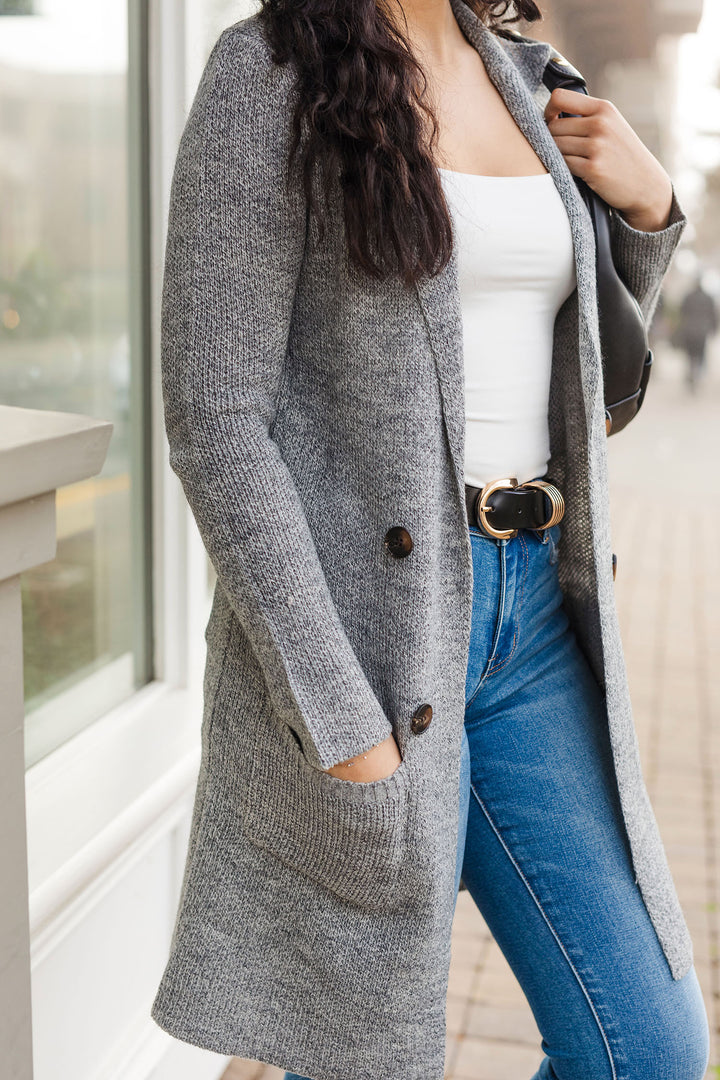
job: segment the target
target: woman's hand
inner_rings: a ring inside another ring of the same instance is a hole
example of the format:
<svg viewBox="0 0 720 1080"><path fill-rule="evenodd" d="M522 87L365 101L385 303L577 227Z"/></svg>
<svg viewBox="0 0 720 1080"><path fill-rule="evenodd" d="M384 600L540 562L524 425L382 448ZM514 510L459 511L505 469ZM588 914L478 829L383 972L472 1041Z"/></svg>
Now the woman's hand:
<svg viewBox="0 0 720 1080"><path fill-rule="evenodd" d="M571 172L582 179L611 206L620 212L631 227L643 231L658 231L666 227L669 219L672 199L672 183L667 173L618 110L611 102L568 89L558 88L553 91L545 110L548 127L566 161ZM575 113L580 115L562 118L558 115L562 112Z"/></svg>
<svg viewBox="0 0 720 1080"><path fill-rule="evenodd" d="M395 738L391 735L387 739L368 750L366 755L359 755L332 767L326 771L337 778L358 782L367 782L383 779L393 774L402 761Z"/></svg>

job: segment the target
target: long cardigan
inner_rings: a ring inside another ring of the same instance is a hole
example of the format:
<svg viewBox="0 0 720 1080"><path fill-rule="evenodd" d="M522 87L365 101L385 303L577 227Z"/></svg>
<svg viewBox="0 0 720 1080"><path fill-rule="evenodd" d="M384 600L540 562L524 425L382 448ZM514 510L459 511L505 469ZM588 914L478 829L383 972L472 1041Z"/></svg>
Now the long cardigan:
<svg viewBox="0 0 720 1080"><path fill-rule="evenodd" d="M334 195L322 244L296 174L285 187L296 83L291 64L275 65L257 13L225 29L212 50L182 135L172 184L162 306L162 380L170 455L217 573L207 644L201 763L180 900L168 960L151 1012L156 1022L175 1037L214 1051L262 1060L323 1080L441 1080L458 813L458 782L472 599L472 564L464 490L464 402L462 336L456 252L441 273L408 287L397 275L380 283L349 265L339 196ZM455 16L517 122L555 181L572 227L578 286L557 316L550 398L551 472L567 500L558 568L569 617L605 698L618 785L636 879L674 979L691 967L692 947L641 773L613 593L605 431L592 228L572 177L544 121L541 76L552 47L522 37L510 42L490 32L462 0L451 0ZM655 234L636 231L616 213L612 219L614 257L649 319L686 219L674 198L669 226ZM335 778L323 770L385 739L394 731L403 762L390 778L363 784ZM430 705L430 725L411 722Z"/></svg>

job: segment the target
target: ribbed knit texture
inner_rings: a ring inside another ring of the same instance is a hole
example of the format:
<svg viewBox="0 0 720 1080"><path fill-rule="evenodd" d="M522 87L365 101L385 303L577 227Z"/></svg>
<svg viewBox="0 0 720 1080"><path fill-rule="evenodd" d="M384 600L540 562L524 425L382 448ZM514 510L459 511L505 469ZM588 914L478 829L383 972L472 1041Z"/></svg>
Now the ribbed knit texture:
<svg viewBox="0 0 720 1080"><path fill-rule="evenodd" d="M183 132L172 184L162 303L162 381L170 455L219 578L208 627L201 765L176 925L152 1015L172 1035L218 1052L259 1059L322 1080L441 1080L457 825L457 791L472 599L472 565L463 487L464 426L462 341L456 256L438 276L410 289L398 281L372 282L348 264L339 194L335 192L324 245L308 223L299 177L285 188L294 86L293 69L274 66L256 15L225 30L211 53ZM555 180L568 212L575 248L578 289L562 307L556 325L550 412L552 470L568 501L559 565L569 616L606 696L619 787L638 883L675 978L689 970L691 945L640 771L613 594L602 390L591 224L570 174L543 120L541 76L550 45L497 39L460 0L451 0L459 24L479 52L512 113ZM613 217L614 254L649 316L685 221L675 202L671 226L657 234L639 233ZM404 761L396 775L376 784L356 785L320 771L384 739L394 729ZM395 558L383 542L390 527L407 528L414 546L408 558ZM411 734L411 714L425 702L433 705L433 721L422 735Z"/></svg>

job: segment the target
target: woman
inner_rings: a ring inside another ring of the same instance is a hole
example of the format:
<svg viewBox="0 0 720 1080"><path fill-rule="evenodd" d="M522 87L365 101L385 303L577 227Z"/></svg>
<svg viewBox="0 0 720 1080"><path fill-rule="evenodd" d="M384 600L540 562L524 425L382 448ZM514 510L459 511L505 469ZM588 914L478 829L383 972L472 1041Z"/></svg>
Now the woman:
<svg viewBox="0 0 720 1080"><path fill-rule="evenodd" d="M173 181L163 296L163 383L171 464L180 478L219 577L209 623L202 761L177 924L152 1015L172 1035L218 1052L263 1060L316 1080L438 1080L442 1077L451 922L460 873L522 983L543 1034L546 1057L537 1077L695 1080L707 1063L707 1022L692 962L692 948L640 771L614 604L592 228L572 177L580 174L613 205L613 255L648 318L685 222L667 175L609 103L560 90L548 101L540 80L553 49L498 27L504 3L428 0L265 3L261 12L226 29L211 54L182 137ZM520 15L537 17L534 2L520 0Z"/></svg>

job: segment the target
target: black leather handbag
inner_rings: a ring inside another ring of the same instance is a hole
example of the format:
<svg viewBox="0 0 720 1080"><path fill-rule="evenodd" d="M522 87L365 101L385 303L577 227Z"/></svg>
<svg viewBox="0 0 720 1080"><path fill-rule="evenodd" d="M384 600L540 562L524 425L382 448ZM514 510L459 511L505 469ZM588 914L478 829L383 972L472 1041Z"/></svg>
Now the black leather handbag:
<svg viewBox="0 0 720 1080"><path fill-rule="evenodd" d="M639 304L619 274L612 259L610 225L610 206L581 179L574 178L590 214L595 234L597 259L597 288L604 383L606 430L607 435L618 433L634 418L643 403L653 360L644 318ZM551 91L559 87L571 89L588 94L587 85L582 75L562 57L554 56L547 63L543 78L544 85Z"/></svg>

